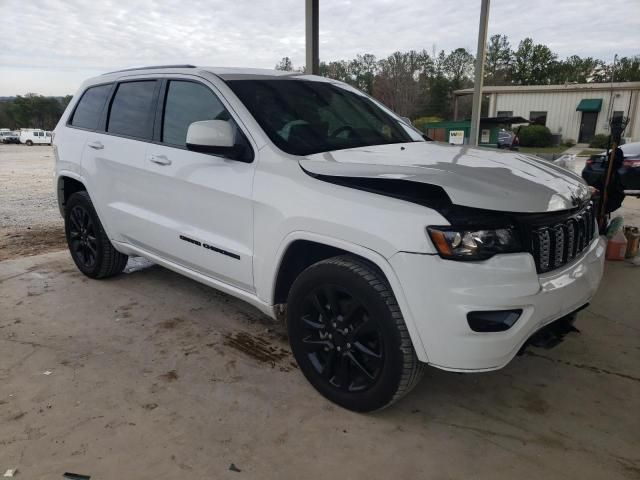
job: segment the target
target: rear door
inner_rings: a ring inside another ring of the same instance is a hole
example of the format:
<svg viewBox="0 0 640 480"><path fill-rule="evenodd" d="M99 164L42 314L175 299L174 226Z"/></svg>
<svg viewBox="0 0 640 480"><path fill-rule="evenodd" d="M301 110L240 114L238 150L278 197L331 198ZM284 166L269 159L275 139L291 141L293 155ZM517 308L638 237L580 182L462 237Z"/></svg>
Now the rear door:
<svg viewBox="0 0 640 480"><path fill-rule="evenodd" d="M83 159L83 166L92 182L90 191L101 218L111 238L120 241L138 243L139 239L145 237L145 225L147 221L147 212L141 207L148 193L148 185L146 181L145 158L146 150L152 138L155 110L160 81L154 79L124 81L116 84L100 128L88 134Z"/></svg>
<svg viewBox="0 0 640 480"><path fill-rule="evenodd" d="M253 217L252 188L255 163L248 163L210 154L193 152L186 148L186 135L189 124L196 121L216 119L230 121L235 130L237 142L244 142L251 149L247 138L239 128L224 100L212 90L211 85L175 76L163 82L156 122L155 142L149 146L145 162L147 174L145 181L147 194L142 200L144 210L149 213L145 220L141 240L147 247L177 263L247 291L253 291L252 259L253 255Z"/></svg>
<svg viewBox="0 0 640 480"><path fill-rule="evenodd" d="M55 150L59 169L73 171L82 177L86 177L81 168L82 158L88 134L99 128L109 96L113 87L112 83L92 86L85 90L67 120L66 125L58 125L55 131L56 135Z"/></svg>

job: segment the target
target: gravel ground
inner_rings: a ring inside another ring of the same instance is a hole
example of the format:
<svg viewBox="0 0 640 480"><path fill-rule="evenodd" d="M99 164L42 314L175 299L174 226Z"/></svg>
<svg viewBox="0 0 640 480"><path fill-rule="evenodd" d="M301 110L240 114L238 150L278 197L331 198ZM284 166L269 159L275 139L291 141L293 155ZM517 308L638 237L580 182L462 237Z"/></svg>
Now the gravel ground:
<svg viewBox="0 0 640 480"><path fill-rule="evenodd" d="M0 213L0 228L8 227L23 228L50 225L60 226L62 222L57 205L56 195L53 180L54 156L52 148L48 146L0 145Z"/></svg>
<svg viewBox="0 0 640 480"><path fill-rule="evenodd" d="M63 229L63 222L58 209L53 180L54 154L50 146L0 145L0 261L17 256L38 254L66 248Z"/></svg>

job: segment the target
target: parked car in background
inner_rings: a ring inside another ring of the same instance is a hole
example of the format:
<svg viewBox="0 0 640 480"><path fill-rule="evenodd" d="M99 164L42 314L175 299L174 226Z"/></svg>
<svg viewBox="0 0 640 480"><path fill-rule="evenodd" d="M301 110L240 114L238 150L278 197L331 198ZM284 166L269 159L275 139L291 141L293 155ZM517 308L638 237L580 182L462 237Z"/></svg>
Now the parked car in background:
<svg viewBox="0 0 640 480"><path fill-rule="evenodd" d="M503 129L498 132L497 148L502 149L508 149L517 150L519 144L518 137L512 132L508 130Z"/></svg>
<svg viewBox="0 0 640 480"><path fill-rule="evenodd" d="M529 342L554 346L597 290L603 271L605 243L598 235L589 188L578 175L544 161L518 154L427 141L394 112L354 87L325 77L287 72L177 66L113 72L84 82L55 128L56 187L70 253L80 272L98 280L122 273L129 255L147 257L156 263L251 303L270 317L287 316L288 339L302 373L321 394L345 408L360 411L378 410L398 400L417 383L427 363L445 370L477 372L501 369Z"/></svg>
<svg viewBox="0 0 640 480"><path fill-rule="evenodd" d="M0 129L0 142L5 144L10 143L20 143L19 140L19 133L17 132L6 129L2 129L1 131Z"/></svg>
<svg viewBox="0 0 640 480"><path fill-rule="evenodd" d="M625 194L640 196L640 142L624 144L620 147L624 155L622 166L618 170ZM599 187L602 183L608 164L609 152L605 151L592 155L588 159L582 172L582 176L589 185Z"/></svg>
<svg viewBox="0 0 640 480"><path fill-rule="evenodd" d="M25 144L29 146L36 144L52 144L52 136L51 132L39 129L20 129L19 139L20 143Z"/></svg>

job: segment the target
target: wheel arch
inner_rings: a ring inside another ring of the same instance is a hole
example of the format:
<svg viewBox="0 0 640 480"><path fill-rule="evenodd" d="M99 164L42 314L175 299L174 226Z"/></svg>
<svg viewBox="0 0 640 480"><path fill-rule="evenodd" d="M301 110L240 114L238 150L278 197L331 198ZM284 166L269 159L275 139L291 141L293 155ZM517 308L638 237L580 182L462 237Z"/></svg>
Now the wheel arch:
<svg viewBox="0 0 640 480"><path fill-rule="evenodd" d="M384 256L375 251L360 245L350 243L346 241L307 232L293 232L282 243L276 256L275 268L269 298L274 305L286 303L288 293L297 276L305 269L316 262L339 255L350 255L360 258L373 266L387 281L397 300L419 360L423 362L428 362L427 355L417 329L399 280L391 265Z"/></svg>
<svg viewBox="0 0 640 480"><path fill-rule="evenodd" d="M67 202L71 195L79 191L89 191L81 177L65 172L58 175L56 189L57 193L58 207L63 218L64 218L65 208Z"/></svg>

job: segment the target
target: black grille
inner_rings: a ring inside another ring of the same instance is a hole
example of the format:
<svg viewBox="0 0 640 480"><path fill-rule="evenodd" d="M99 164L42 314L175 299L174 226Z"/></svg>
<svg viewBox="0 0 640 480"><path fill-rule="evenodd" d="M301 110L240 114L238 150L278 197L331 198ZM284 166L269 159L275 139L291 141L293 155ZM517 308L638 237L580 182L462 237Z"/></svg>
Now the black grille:
<svg viewBox="0 0 640 480"><path fill-rule="evenodd" d="M588 246L596 233L594 211L593 205L589 204L582 210L566 218L549 225L537 226L531 230L531 252L535 260L538 273L548 272L564 265L581 255Z"/></svg>

